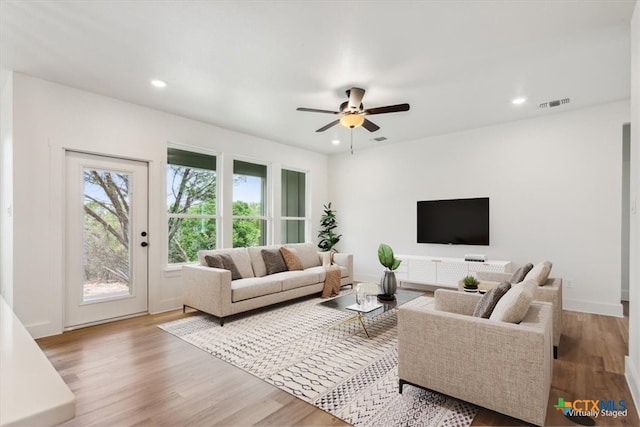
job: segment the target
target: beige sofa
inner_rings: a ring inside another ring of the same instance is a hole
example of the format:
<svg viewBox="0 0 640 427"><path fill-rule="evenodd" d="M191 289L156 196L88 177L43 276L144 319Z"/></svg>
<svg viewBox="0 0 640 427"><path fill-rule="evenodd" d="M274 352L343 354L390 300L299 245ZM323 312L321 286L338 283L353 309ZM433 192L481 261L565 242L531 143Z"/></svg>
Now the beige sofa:
<svg viewBox="0 0 640 427"><path fill-rule="evenodd" d="M322 292L326 271L322 264L322 253L317 252L315 245L311 243L282 245L294 249L302 262L304 269L299 271L286 271L267 275L267 269L261 254L262 249L273 249L280 246L240 248L198 251L200 265L186 265L182 267L183 291L183 308L188 307L219 317L222 327L225 317L258 308L312 294ZM205 259L205 255L228 254L233 260L243 278L231 280L231 271L208 267ZM341 271L341 285L353 284L353 256L349 254L335 253L333 259Z"/></svg>
<svg viewBox="0 0 640 427"><path fill-rule="evenodd" d="M432 390L538 425L544 425L552 377L552 305L545 302L533 302L529 307L525 317L519 324L509 323L471 316L481 295L438 289L434 299L421 298L398 308L398 369L400 394L405 383Z"/></svg>
<svg viewBox="0 0 640 427"><path fill-rule="evenodd" d="M562 278L550 278L546 280L544 286L540 286L536 289L534 300L539 301L548 302L552 304L553 308L553 328L554 358L557 358L558 347L561 339L563 324L563 311ZM511 274L483 272L478 272L477 277L480 282L478 288L487 290L498 284L511 278Z"/></svg>

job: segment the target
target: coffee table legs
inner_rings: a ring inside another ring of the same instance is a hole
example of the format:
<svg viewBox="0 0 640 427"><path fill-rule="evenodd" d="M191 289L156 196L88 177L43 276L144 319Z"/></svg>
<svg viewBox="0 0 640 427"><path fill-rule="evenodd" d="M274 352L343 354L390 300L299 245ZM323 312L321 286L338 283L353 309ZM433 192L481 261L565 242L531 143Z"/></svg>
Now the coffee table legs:
<svg viewBox="0 0 640 427"><path fill-rule="evenodd" d="M334 327L351 321L358 320L368 339L369 338L370 338L364 322L363 319L364 316L360 313L359 313L355 315L337 323Z"/></svg>

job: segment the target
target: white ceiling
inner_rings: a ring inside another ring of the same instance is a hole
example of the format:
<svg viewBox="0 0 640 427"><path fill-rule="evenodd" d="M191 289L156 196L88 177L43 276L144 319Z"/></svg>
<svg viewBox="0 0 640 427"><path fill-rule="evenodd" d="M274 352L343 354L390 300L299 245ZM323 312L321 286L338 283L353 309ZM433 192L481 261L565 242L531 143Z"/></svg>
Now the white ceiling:
<svg viewBox="0 0 640 427"><path fill-rule="evenodd" d="M338 125L321 134L313 131L336 118L331 115L295 111L298 106L335 110L346 98L343 91L352 86L365 87L364 108L409 102L411 111L368 117L382 128L373 134L360 127L353 132L355 149L371 146L370 138L385 136L392 143L629 98L630 86L629 22L636 1L560 1L190 1L1 1L0 6L0 67L265 138L329 154L348 150L349 130ZM571 96L571 104L551 110L537 110L537 103ZM169 86L161 91L148 85L151 78L165 79ZM509 101L520 94L529 100L517 108ZM337 148L329 142L334 138L343 141Z"/></svg>

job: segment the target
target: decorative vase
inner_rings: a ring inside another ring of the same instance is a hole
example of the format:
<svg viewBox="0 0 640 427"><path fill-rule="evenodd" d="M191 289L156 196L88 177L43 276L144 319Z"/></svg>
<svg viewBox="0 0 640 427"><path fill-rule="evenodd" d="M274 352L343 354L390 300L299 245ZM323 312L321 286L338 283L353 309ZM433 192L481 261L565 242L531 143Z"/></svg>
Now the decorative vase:
<svg viewBox="0 0 640 427"><path fill-rule="evenodd" d="M383 294L388 296L392 296L396 293L397 287L397 283L394 271L389 270L385 270L382 278L380 283Z"/></svg>

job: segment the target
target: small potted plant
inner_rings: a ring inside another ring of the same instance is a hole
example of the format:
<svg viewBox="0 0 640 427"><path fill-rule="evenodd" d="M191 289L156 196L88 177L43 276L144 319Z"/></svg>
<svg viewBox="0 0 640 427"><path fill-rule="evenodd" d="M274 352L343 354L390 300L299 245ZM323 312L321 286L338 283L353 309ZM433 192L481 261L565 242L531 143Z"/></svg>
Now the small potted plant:
<svg viewBox="0 0 640 427"><path fill-rule="evenodd" d="M383 292L383 297L381 298L393 299L397 288L397 283L394 271L399 267L401 260L395 258L392 248L388 245L383 243L379 245L378 252L378 257L381 264L386 268L380 284Z"/></svg>
<svg viewBox="0 0 640 427"><path fill-rule="evenodd" d="M467 275L469 276L464 277L462 281L463 282L464 290L468 292L477 292L478 288L479 281L473 276L471 275Z"/></svg>

